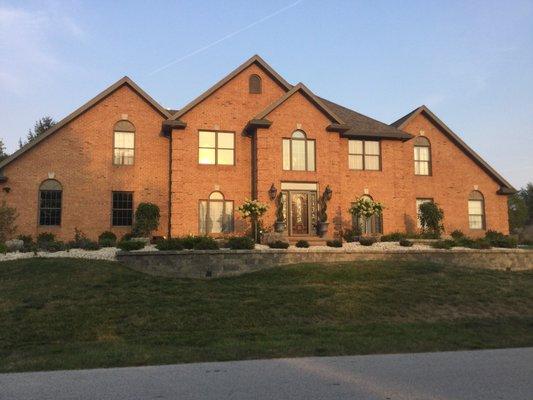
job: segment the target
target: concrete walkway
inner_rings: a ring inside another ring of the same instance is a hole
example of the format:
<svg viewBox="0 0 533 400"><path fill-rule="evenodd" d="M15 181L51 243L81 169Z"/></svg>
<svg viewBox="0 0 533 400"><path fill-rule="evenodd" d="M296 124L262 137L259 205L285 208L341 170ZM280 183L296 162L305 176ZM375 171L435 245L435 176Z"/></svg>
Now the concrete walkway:
<svg viewBox="0 0 533 400"><path fill-rule="evenodd" d="M437 399L441 400L474 399L533 400L533 348L496 350L391 355L308 358L189 364L145 367L26 373L0 374L0 400L15 400L112 399L116 400L155 399L205 399L209 400L232 399L302 399L427 400Z"/></svg>

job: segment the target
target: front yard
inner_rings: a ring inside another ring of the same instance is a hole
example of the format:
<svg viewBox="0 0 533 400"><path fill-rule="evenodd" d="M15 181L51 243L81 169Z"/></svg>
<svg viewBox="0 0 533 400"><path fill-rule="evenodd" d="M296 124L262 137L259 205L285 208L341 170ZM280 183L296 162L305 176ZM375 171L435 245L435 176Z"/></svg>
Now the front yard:
<svg viewBox="0 0 533 400"><path fill-rule="evenodd" d="M149 276L132 271L115 262L94 260L34 258L0 263L0 372L17 371L84 368L315 355L336 355L533 346L533 271L515 272L455 268L429 264L372 262L319 265L309 264L282 267L236 277L211 280L183 280Z"/></svg>

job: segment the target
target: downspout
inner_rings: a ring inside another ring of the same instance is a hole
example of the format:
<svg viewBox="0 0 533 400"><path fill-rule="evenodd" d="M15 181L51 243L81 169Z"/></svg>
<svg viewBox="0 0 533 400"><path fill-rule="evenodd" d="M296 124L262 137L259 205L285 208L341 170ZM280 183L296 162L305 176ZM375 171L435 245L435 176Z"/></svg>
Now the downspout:
<svg viewBox="0 0 533 400"><path fill-rule="evenodd" d="M167 225L168 229L167 234L167 238L171 238L171 227L172 205L172 134L174 130L170 129L169 136L169 171L168 175L169 179L168 186L168 218Z"/></svg>
<svg viewBox="0 0 533 400"><path fill-rule="evenodd" d="M252 163L251 168L251 199L257 199L257 173L258 175L257 166L257 129L253 129L250 133L252 142L251 145L251 159Z"/></svg>

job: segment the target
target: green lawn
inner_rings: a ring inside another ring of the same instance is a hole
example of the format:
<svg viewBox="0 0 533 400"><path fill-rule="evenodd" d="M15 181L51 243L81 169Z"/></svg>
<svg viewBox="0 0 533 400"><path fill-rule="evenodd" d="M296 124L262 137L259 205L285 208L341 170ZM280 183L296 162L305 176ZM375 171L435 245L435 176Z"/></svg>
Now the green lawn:
<svg viewBox="0 0 533 400"><path fill-rule="evenodd" d="M533 346L533 272L506 272L417 264L370 263L317 265L309 264L278 268L238 277L202 281L153 277L129 270L118 263L68 259L32 259L0 263L0 371L16 371L102 367L295 356L361 354L529 346Z"/></svg>

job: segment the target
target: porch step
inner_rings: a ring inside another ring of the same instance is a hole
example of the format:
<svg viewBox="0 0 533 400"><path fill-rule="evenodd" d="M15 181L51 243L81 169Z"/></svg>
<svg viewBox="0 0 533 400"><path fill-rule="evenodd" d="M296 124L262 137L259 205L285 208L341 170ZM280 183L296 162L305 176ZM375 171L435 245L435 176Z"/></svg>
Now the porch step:
<svg viewBox="0 0 533 400"><path fill-rule="evenodd" d="M326 246L326 239L315 236L290 236L286 238L291 245L295 245L298 241L302 240L306 240L310 245L311 246Z"/></svg>

